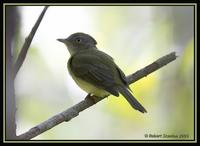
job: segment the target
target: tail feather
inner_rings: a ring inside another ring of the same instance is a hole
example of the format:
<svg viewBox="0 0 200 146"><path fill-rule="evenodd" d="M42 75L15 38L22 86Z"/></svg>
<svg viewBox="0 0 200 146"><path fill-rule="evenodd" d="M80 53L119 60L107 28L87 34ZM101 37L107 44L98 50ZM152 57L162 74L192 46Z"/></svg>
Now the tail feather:
<svg viewBox="0 0 200 146"><path fill-rule="evenodd" d="M136 99L127 89L126 87L120 86L116 88L118 89L118 90L125 98L133 108L143 113L148 112L146 110Z"/></svg>

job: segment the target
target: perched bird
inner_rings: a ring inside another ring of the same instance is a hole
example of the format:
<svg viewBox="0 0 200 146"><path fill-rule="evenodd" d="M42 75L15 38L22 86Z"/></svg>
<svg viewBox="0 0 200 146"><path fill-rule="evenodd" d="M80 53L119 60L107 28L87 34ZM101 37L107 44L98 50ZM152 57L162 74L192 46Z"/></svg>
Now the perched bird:
<svg viewBox="0 0 200 146"><path fill-rule="evenodd" d="M115 63L112 57L101 51L97 49L96 45L97 43L95 39L89 35L84 33L75 33L64 39L56 39L66 45L71 56L68 61L68 70L70 74L79 87L88 93L99 97L103 97L107 96L111 94L118 97L120 92L133 108L143 113L147 112L145 109L136 99L130 92L131 91L128 85L125 74L123 72Z"/></svg>

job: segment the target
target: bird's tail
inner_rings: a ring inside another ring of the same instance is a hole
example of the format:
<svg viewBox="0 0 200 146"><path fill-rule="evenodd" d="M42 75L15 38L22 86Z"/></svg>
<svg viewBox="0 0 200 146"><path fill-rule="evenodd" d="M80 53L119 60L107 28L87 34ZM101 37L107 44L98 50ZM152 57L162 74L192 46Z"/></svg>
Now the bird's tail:
<svg viewBox="0 0 200 146"><path fill-rule="evenodd" d="M116 88L118 89L118 91L122 94L133 108L143 113L148 112L146 110L136 99L128 90L126 87L120 86Z"/></svg>

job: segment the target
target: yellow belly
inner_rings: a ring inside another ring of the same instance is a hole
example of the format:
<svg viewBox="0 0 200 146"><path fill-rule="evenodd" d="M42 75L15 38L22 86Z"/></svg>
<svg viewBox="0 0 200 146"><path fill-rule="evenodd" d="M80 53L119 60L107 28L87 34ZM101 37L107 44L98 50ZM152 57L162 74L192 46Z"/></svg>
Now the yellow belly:
<svg viewBox="0 0 200 146"><path fill-rule="evenodd" d="M91 95L95 95L99 97L104 97L110 95L110 93L104 90L94 86L91 84L81 79L74 76L73 73L70 72L71 75L74 80L79 87L88 93L93 94Z"/></svg>

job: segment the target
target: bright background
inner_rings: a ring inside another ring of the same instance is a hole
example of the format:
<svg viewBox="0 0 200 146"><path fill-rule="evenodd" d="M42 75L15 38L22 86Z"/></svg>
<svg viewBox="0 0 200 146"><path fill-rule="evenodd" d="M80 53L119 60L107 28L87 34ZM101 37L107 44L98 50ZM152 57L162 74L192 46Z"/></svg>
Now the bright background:
<svg viewBox="0 0 200 146"><path fill-rule="evenodd" d="M56 40L58 38L65 38L76 32L82 32L87 33L94 37L98 42L97 47L112 56L121 69L128 75L138 70L151 63L160 57L176 50L179 57L171 63L159 70L131 85L134 95L148 111L149 113L143 114L133 110L123 97L118 97L110 96L97 104L80 113L80 115L69 122L65 122L33 139L61 139L65 140L82 139L126 139L135 140L145 139L144 134L187 134L189 139L193 139L194 129L194 45L194 10L193 6L50 6L45 15L38 29L30 47L25 61L16 78L15 84L17 107L17 135L22 133L52 116L70 107L84 99L86 93L79 88L71 78L67 70L67 61L70 56L65 46ZM20 37L16 40L17 50L22 46L24 39L30 32L38 17L43 9L43 6L18 6L21 15L20 28ZM15 51L15 57L18 52L19 51Z"/></svg>

